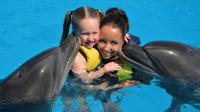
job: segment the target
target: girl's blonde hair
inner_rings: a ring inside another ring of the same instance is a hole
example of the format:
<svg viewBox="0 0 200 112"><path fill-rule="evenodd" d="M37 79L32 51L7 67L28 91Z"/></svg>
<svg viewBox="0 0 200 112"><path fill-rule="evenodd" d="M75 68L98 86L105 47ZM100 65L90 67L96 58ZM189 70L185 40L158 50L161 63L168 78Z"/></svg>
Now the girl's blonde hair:
<svg viewBox="0 0 200 112"><path fill-rule="evenodd" d="M102 14L101 10L92 8L93 7L80 7L75 10L73 11L68 11L65 17L64 23L63 26L63 31L62 35L61 44L65 39L66 38L67 38L69 31L70 25L72 22L72 29L73 31L71 32L75 33L74 31L77 29L79 24L80 20L82 20L86 18L95 18L99 19L99 23L100 22L102 17L103 17L103 12Z"/></svg>

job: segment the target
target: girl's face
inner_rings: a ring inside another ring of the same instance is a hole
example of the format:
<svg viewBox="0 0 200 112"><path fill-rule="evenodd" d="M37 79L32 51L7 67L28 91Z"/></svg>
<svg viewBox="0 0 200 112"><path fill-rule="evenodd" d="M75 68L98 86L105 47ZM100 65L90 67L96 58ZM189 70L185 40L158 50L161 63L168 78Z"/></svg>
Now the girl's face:
<svg viewBox="0 0 200 112"><path fill-rule="evenodd" d="M104 59L109 59L117 55L122 46L124 41L122 35L122 34L119 28L114 28L110 25L107 25L103 26L100 30L100 39L97 45L97 47L101 55Z"/></svg>
<svg viewBox="0 0 200 112"><path fill-rule="evenodd" d="M93 48L95 44L99 41L99 36L100 28L99 30L100 23L98 18L87 18L80 20L78 26L77 31L74 33L77 34L78 37L79 35L82 41L82 45L86 47L87 48Z"/></svg>

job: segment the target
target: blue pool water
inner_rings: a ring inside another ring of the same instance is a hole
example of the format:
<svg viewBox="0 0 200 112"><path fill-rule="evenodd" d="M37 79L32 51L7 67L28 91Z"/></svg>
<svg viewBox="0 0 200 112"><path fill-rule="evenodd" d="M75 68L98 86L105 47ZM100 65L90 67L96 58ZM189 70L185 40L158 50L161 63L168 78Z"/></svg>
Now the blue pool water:
<svg viewBox="0 0 200 112"><path fill-rule="evenodd" d="M62 31L62 27L63 21L66 11L74 9L80 6L90 6L102 9L104 11L110 7L118 7L126 11L130 22L130 33L134 34L140 37L142 41L142 44L155 40L172 40L182 42L196 47L200 47L200 6L199 8L200 1L194 0L142 0L94 0L43 0L36 0L32 1L28 0L22 0L18 1L14 0L1 0L0 3L0 79L3 79L23 63L27 60L39 53L51 47L57 46L59 43ZM113 101L120 97L119 108L124 112L146 112L150 111L155 112L162 112L169 107L172 98L162 89L152 84L150 85L141 85L122 89L111 96ZM92 112L99 112L103 111L101 104L98 100L94 100L92 97L88 97ZM63 112L64 104L59 96L52 107L52 112ZM200 112L187 104L182 109L183 112Z"/></svg>

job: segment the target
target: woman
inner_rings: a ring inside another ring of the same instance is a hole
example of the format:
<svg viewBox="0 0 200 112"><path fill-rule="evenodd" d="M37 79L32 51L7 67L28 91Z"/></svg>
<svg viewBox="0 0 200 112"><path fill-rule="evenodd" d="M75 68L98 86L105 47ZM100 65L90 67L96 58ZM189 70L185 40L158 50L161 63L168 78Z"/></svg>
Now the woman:
<svg viewBox="0 0 200 112"><path fill-rule="evenodd" d="M106 92L100 92L96 97L102 101L104 108L106 112L114 111L116 112L120 111L119 107L116 102L111 102L110 97L114 89L115 90L124 87L135 85L140 83L141 82L133 79L134 72L131 66L128 62L119 58L118 54L122 47L125 42L127 35L129 29L128 18L125 12L124 11L117 8L110 8L106 13L105 17L102 20L100 26L100 37L99 41L96 46L101 55L102 59L102 65L106 63L113 62L114 62L118 63L121 67L121 69L112 71L112 72L107 73L97 80L95 80L93 84L97 85L100 88L106 90ZM136 39L135 44L137 45L141 42ZM103 95L100 94L102 93Z"/></svg>
<svg viewBox="0 0 200 112"><path fill-rule="evenodd" d="M103 59L102 61L103 63L107 63L113 61L119 63L123 69L117 70L114 71L116 72L112 73L117 75L112 75L108 80L113 84L111 85L117 84L120 82L121 82L126 81L123 85L120 86L128 86L125 84L128 84L126 80L134 78L133 77L134 72L132 68L125 60L121 60L118 56L118 54L124 43L129 29L128 18L125 12L122 10L115 8L110 8L106 13L106 14L102 21L101 20L100 31L100 39L97 45L97 48L101 55ZM139 41L136 41L136 44L139 44ZM107 77L108 75L104 76Z"/></svg>

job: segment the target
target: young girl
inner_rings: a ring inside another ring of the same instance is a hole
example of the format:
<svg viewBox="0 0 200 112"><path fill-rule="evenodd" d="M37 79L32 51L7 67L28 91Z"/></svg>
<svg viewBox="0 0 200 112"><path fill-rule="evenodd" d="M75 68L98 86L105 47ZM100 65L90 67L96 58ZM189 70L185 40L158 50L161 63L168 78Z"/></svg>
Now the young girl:
<svg viewBox="0 0 200 112"><path fill-rule="evenodd" d="M72 34L70 35L74 35L81 38L81 46L79 51L77 55L71 68L71 72L72 71L75 78L81 79L81 81L88 84L92 82L95 79L103 75L108 72L121 69L121 67L119 64L112 62L106 64L102 67L97 70L95 70L101 61L101 56L100 56L98 51L94 48L93 48L95 44L99 41L100 22L102 14L100 11L90 7L80 7L73 11L68 12L64 23L63 34L62 38L61 43L67 38L71 21L72 21Z"/></svg>

